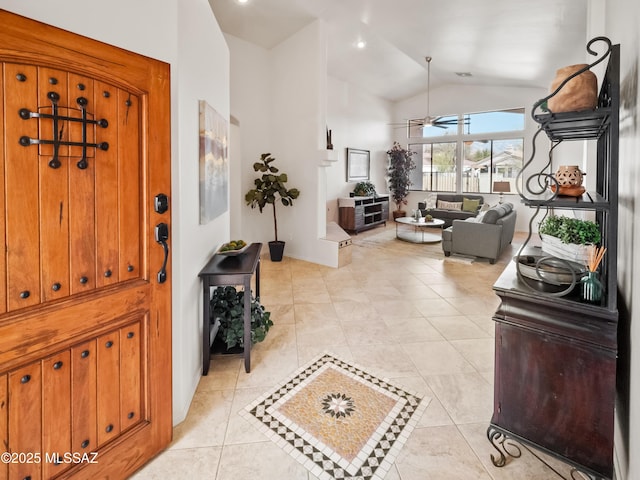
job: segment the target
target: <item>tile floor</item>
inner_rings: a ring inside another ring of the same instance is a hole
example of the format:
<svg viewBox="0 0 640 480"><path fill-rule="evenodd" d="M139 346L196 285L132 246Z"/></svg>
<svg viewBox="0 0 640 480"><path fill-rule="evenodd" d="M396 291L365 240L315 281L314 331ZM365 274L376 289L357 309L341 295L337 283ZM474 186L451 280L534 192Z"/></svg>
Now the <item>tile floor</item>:
<svg viewBox="0 0 640 480"><path fill-rule="evenodd" d="M551 469L524 448L522 457L496 469L489 458L494 449L485 437L493 406L493 323L491 317L499 302L491 287L515 251L520 235L495 265L462 257L443 257L440 244L417 245L395 239L395 226L391 224L353 236L352 264L336 269L287 258L280 263L271 263L267 256L262 263L261 302L271 311L274 324L265 341L252 348L252 373L245 374L241 356L212 356L209 375L202 378L185 421L174 428L174 439L170 447L135 475L134 480L164 479L269 480L317 480L314 476L244 420L238 412L271 387L325 350L433 399L387 475L386 480L492 479L540 480L570 478L569 466L545 457Z"/></svg>

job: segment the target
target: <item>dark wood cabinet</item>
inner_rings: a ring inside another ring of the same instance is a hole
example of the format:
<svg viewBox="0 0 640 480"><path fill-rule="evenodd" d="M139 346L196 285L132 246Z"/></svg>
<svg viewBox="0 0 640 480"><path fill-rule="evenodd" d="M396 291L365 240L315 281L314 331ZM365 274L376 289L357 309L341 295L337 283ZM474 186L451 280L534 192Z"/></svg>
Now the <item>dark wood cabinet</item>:
<svg viewBox="0 0 640 480"><path fill-rule="evenodd" d="M554 145L565 140L592 140L597 141L596 190L577 197L560 197L547 192L521 194L523 203L546 213L557 210L590 210L594 212L607 252L599 272L606 289L602 299L597 305L580 300L579 283L567 293L558 294L559 288L544 281L523 277L516 261L510 263L493 287L502 302L495 314L495 360L494 409L487 435L499 454L492 459L496 466L503 466L512 451L504 443L509 439L539 448L565 461L590 479L613 479L613 449L618 333L617 290L617 217L619 73L619 46L600 38L609 44L609 63L603 80L597 107L594 111L533 115ZM525 244L518 255L542 255L539 249ZM539 172L527 178L541 177Z"/></svg>
<svg viewBox="0 0 640 480"><path fill-rule="evenodd" d="M339 223L340 227L347 231L357 232L383 224L386 224L389 214L389 196L377 196L375 197L352 197L339 199Z"/></svg>
<svg viewBox="0 0 640 480"><path fill-rule="evenodd" d="M555 454L596 478L612 478L617 339L617 314L606 309L566 299L546 298L523 290L512 263L493 287L501 299L501 304L495 314L495 364L494 411L490 428Z"/></svg>

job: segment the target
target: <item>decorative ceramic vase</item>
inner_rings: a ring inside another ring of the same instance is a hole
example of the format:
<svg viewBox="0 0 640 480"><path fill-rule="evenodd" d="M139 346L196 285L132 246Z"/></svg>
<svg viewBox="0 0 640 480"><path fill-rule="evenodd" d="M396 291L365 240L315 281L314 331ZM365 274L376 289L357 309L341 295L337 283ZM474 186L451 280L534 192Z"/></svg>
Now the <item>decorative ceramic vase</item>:
<svg viewBox="0 0 640 480"><path fill-rule="evenodd" d="M586 302L595 303L599 303L602 297L603 287L598 277L598 273L589 271L581 280L580 284L581 290L581 299Z"/></svg>
<svg viewBox="0 0 640 480"><path fill-rule="evenodd" d="M576 164L571 166L559 166L555 174L555 178L560 186L581 186L583 181L583 174L580 169Z"/></svg>
<svg viewBox="0 0 640 480"><path fill-rule="evenodd" d="M573 78L563 86L561 90L547 101L547 106L551 112L563 112L587 110L596 108L597 104L597 78L595 74L589 70L586 71ZM587 66L587 64L578 64L557 69L556 76L551 85L550 92L555 91L564 80L581 69Z"/></svg>

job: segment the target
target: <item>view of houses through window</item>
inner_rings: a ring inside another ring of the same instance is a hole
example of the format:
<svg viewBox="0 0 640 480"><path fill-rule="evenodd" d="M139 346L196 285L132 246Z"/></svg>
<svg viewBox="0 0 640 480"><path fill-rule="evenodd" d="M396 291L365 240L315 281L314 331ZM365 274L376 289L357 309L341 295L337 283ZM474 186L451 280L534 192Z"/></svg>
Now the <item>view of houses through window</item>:
<svg viewBox="0 0 640 480"><path fill-rule="evenodd" d="M496 193L503 191L517 192L516 178L523 165L524 108L511 109L436 118L429 127L408 123L409 150L416 152L413 158L416 166L412 173L412 190L471 193Z"/></svg>

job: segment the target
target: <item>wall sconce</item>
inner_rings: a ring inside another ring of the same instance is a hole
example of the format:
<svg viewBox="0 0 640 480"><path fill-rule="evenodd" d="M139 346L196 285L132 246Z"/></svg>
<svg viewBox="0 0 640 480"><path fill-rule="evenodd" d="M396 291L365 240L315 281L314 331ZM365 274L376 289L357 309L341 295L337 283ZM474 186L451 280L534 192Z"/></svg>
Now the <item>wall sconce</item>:
<svg viewBox="0 0 640 480"><path fill-rule="evenodd" d="M500 193L499 202L501 205L503 202L503 194L511 192L510 187L510 182L506 181L494 181L493 186L493 192L496 193Z"/></svg>

